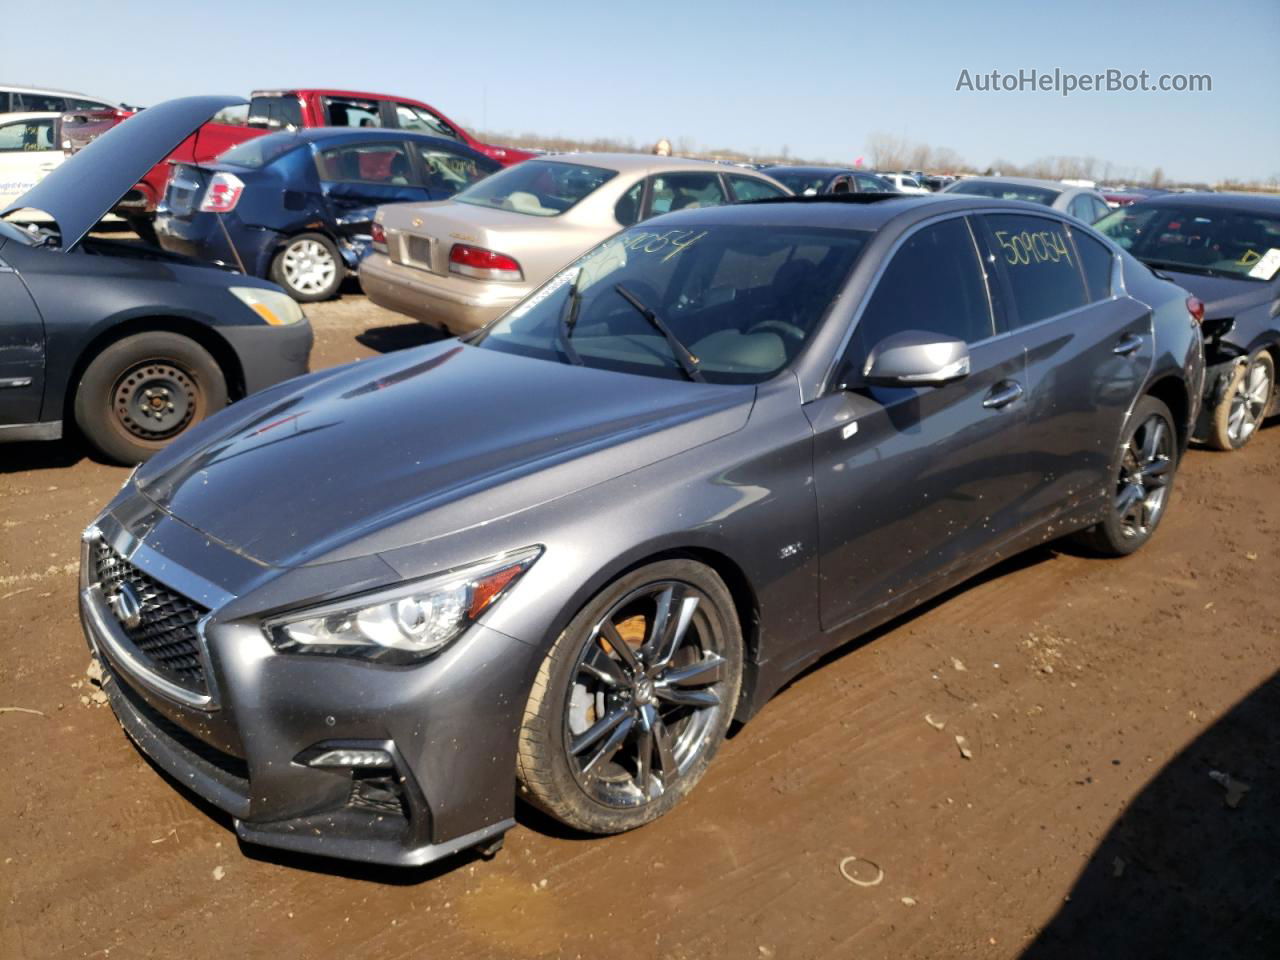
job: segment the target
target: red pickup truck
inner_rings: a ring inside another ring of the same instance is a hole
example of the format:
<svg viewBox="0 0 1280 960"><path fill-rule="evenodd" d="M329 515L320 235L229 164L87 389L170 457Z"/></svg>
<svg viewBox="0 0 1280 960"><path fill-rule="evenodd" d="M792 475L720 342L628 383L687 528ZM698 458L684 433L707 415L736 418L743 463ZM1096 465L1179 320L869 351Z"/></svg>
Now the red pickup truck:
<svg viewBox="0 0 1280 960"><path fill-rule="evenodd" d="M535 155L527 151L481 143L439 111L423 102L403 97L329 89L290 89L252 92L246 123L210 122L199 128L148 174L118 205L115 212L125 216L138 229L149 231L149 221L164 193L173 163L200 163L210 161L231 147L246 140L279 129L328 126L379 127L403 128L459 141L508 166ZM62 118L62 149L72 154L134 113L127 110L99 110L70 113Z"/></svg>

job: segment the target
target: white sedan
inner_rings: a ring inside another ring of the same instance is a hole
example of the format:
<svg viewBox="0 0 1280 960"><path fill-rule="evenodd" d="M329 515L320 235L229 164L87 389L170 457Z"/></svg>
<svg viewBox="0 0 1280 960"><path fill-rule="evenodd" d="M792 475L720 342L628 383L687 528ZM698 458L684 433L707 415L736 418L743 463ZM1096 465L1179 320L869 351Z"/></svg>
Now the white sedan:
<svg viewBox="0 0 1280 960"><path fill-rule="evenodd" d="M0 208L6 207L33 187L64 160L64 155L57 138L57 122L60 114L53 112L8 114L0 117Z"/></svg>

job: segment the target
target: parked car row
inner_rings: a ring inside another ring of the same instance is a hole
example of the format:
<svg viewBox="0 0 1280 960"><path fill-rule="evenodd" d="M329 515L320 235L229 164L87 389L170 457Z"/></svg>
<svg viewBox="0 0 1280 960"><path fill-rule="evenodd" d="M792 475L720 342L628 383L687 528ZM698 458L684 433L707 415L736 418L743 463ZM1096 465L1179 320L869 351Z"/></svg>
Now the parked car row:
<svg viewBox="0 0 1280 960"><path fill-rule="evenodd" d="M1280 200L1172 195L1133 204L1091 227L1058 202L952 191L927 196L857 189L797 196L764 172L675 158L598 154L534 158L508 168L458 142L399 129L284 129L242 143L212 163L176 166L156 227L167 243L234 266L88 235L142 174L234 98L174 100L138 113L79 151L6 209L41 209L49 224L0 228L0 439L54 437L73 421L107 457L143 464L86 530L81 554L80 615L112 709L139 748L186 787L231 816L245 842L375 863L419 865L474 846L493 852L514 822L516 793L574 829L604 835L634 828L666 814L698 785L725 734L816 659L1022 549L1069 534L1100 555L1126 556L1150 541L1167 511L1179 461L1195 436L1238 450L1273 408L1280 341ZM321 295L344 254L327 229L371 238L359 275L372 296L464 336L304 376L312 331L292 296L250 273L273 270L300 295ZM440 187L447 199L404 201L400 191ZM290 244L296 213L316 245Z"/></svg>

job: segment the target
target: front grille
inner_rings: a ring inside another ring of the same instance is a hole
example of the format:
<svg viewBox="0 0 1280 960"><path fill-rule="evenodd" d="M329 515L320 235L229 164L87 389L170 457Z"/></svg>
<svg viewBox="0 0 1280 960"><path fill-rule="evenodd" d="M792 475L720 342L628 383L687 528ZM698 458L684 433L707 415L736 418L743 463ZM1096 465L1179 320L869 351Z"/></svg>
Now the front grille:
<svg viewBox="0 0 1280 960"><path fill-rule="evenodd" d="M121 592L130 589L140 608L138 621L133 627L121 622L121 628L152 670L189 690L206 696L209 691L196 623L209 611L151 578L101 540L94 545L94 575L117 620L121 620Z"/></svg>

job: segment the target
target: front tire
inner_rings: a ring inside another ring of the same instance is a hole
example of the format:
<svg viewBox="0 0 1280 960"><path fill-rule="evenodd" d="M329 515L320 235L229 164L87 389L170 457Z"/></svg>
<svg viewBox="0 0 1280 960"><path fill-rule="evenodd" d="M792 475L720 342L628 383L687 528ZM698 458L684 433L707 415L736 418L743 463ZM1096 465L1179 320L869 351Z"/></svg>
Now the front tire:
<svg viewBox="0 0 1280 960"><path fill-rule="evenodd" d="M1105 519L1078 535L1086 546L1105 556L1125 556L1138 550L1150 539L1163 516L1171 495L1179 457L1176 427L1168 407L1154 396L1144 396L1137 404L1121 439L1109 489L1111 500Z"/></svg>
<svg viewBox="0 0 1280 960"><path fill-rule="evenodd" d="M701 779L727 731L736 706L743 670L742 632L731 595L720 577L705 565L687 560L668 560L639 568L605 588L577 615L552 647L533 684L520 736L517 773L527 800L557 819L589 834L615 834L652 822L675 806Z"/></svg>
<svg viewBox="0 0 1280 960"><path fill-rule="evenodd" d="M1275 390L1275 362L1264 348L1236 367L1222 396L1212 411L1208 441L1212 447L1224 451L1239 450L1252 439L1270 410Z"/></svg>
<svg viewBox="0 0 1280 960"><path fill-rule="evenodd" d="M108 346L89 363L78 386L74 401L75 421L86 440L108 459L128 466L145 461L195 424L226 406L228 397L225 377L212 356L191 338L168 332L155 331L128 336Z"/></svg>
<svg viewBox="0 0 1280 960"><path fill-rule="evenodd" d="M334 296L345 275L345 268L336 246L328 237L317 233L304 233L289 239L272 260L271 279L282 287L297 302L315 302L327 300Z"/></svg>

